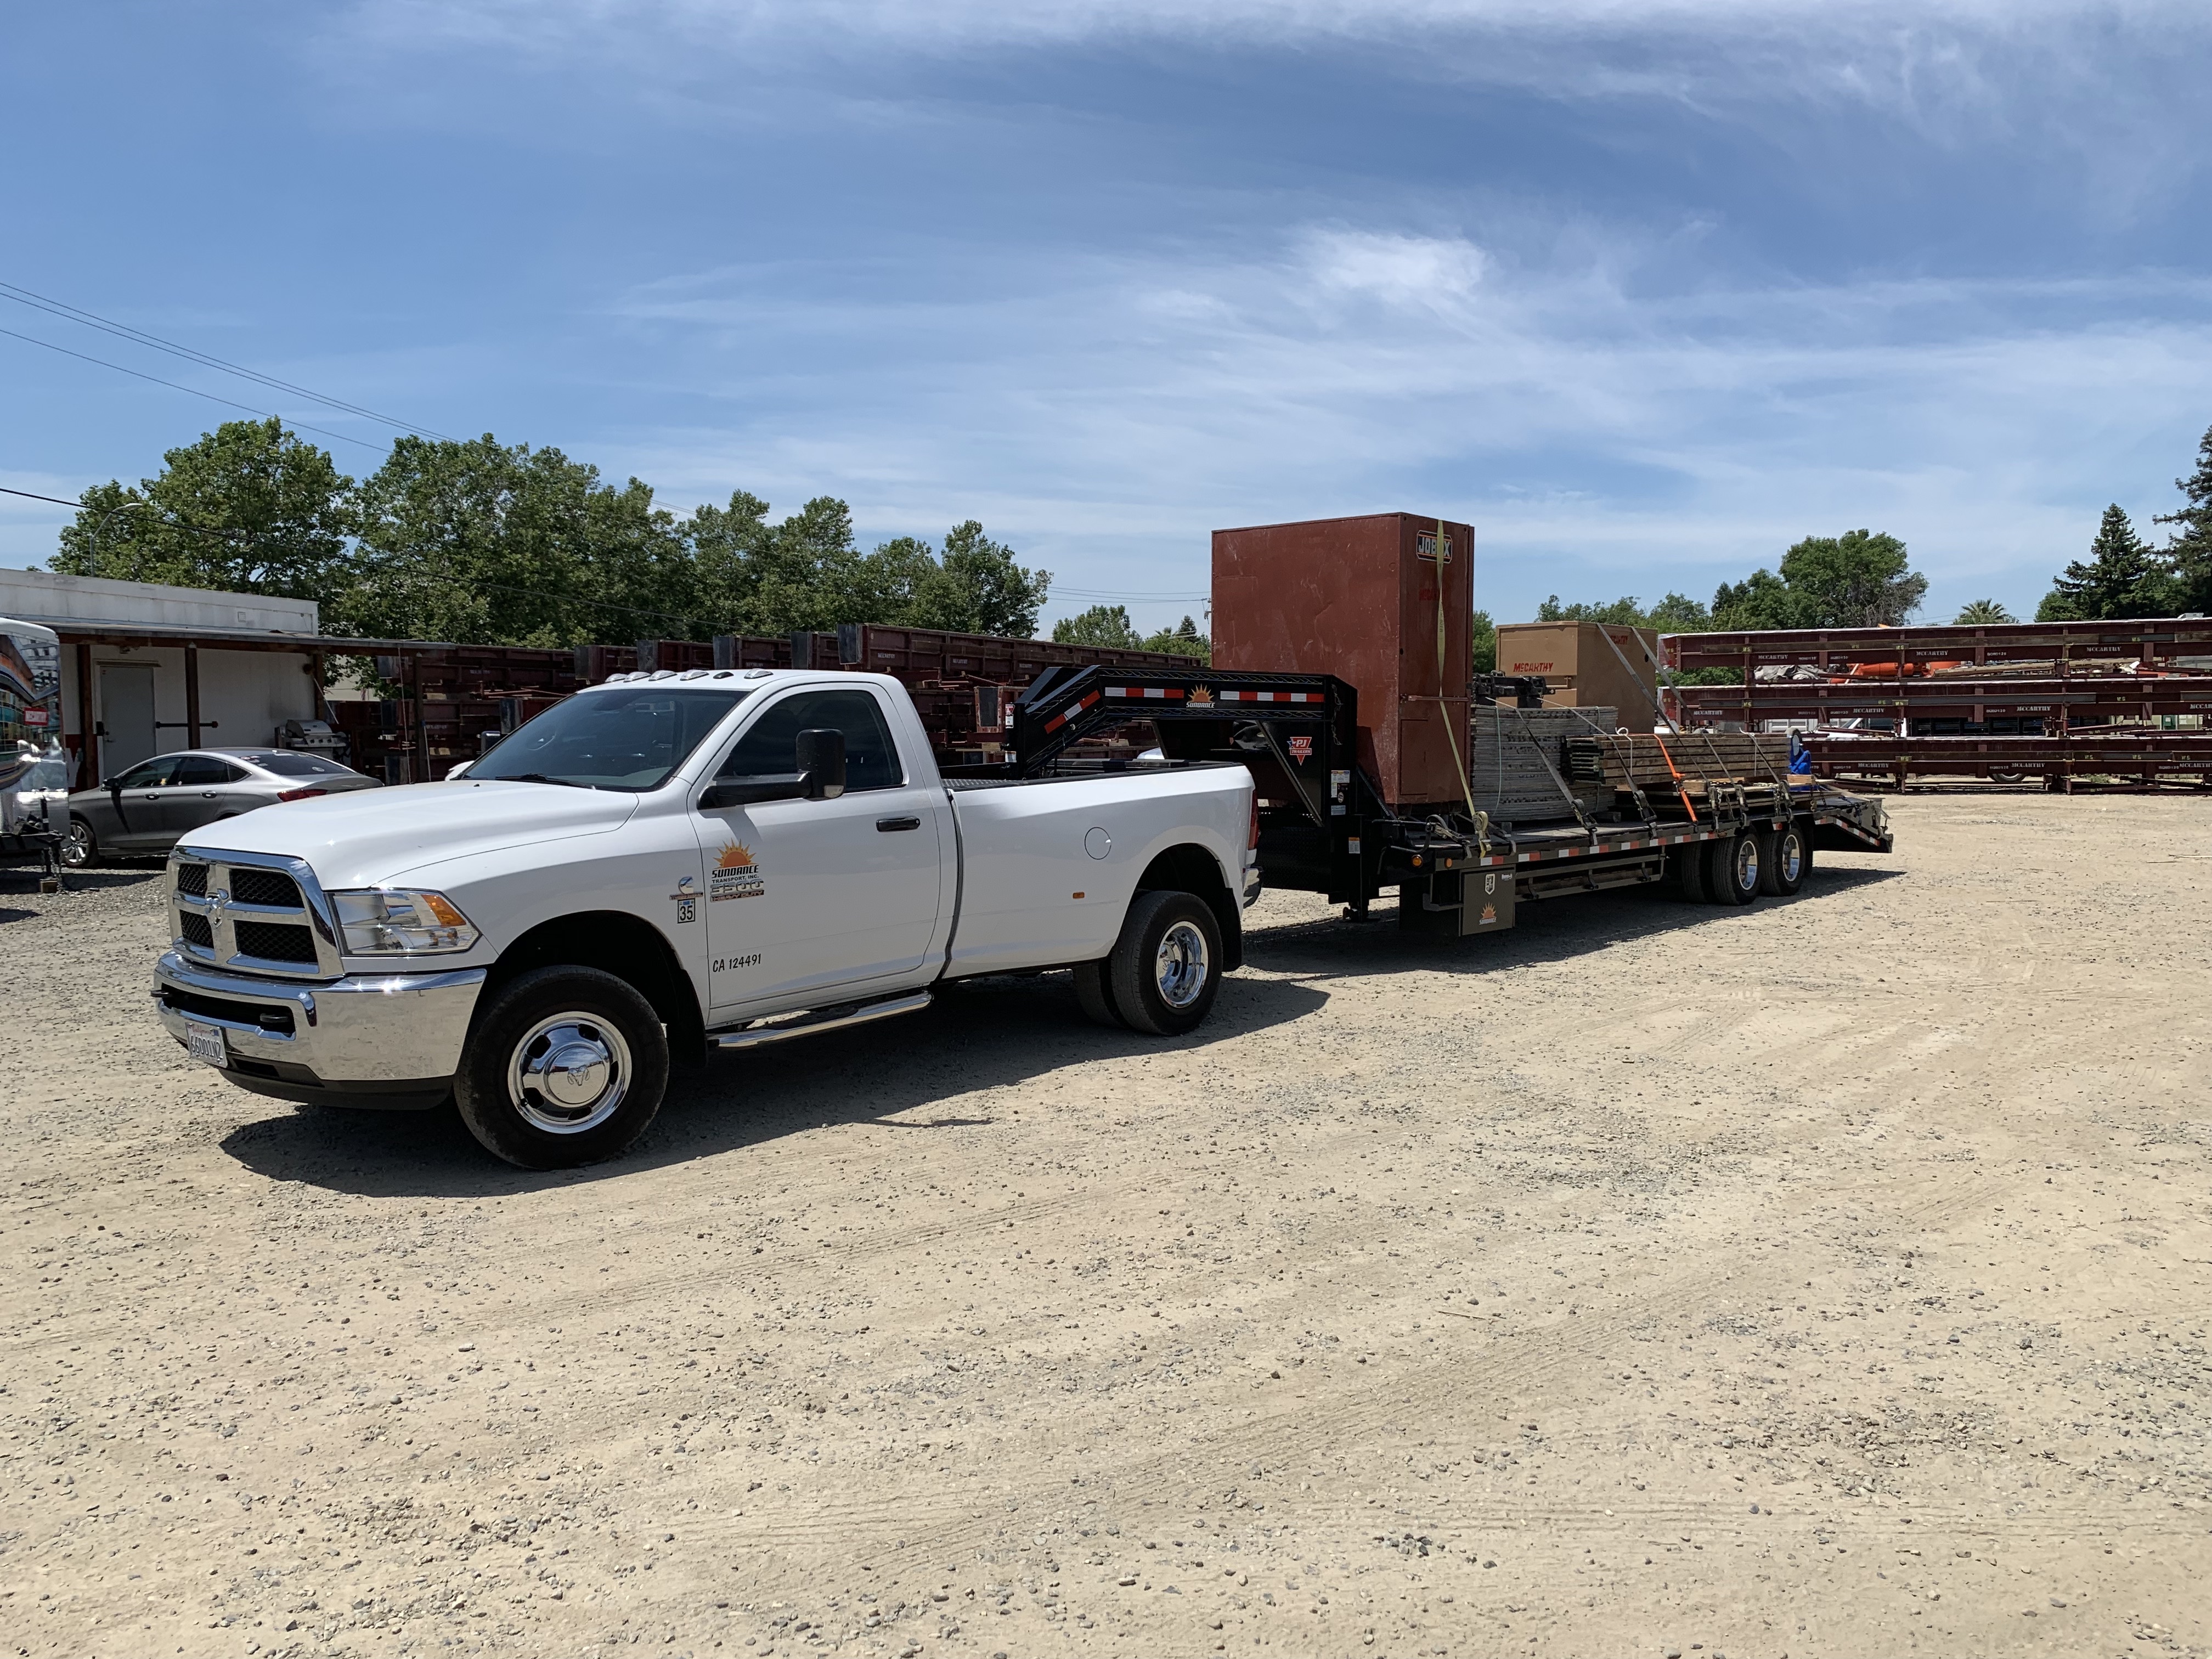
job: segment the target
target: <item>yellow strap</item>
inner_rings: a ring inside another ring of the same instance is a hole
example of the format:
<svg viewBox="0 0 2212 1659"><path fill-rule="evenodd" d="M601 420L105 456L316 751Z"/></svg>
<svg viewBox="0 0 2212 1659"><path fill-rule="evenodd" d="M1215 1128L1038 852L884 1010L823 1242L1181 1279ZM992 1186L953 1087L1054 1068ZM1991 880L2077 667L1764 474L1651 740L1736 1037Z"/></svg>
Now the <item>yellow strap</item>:
<svg viewBox="0 0 2212 1659"><path fill-rule="evenodd" d="M1449 551L1444 520L1437 521L1437 639L1440 712L1481 855L1486 860L1490 854L1487 813L1475 808L1464 752L1470 731L1468 726L1461 726L1454 738L1452 706L1444 691L1447 661L1447 623L1444 596L1445 574Z"/></svg>

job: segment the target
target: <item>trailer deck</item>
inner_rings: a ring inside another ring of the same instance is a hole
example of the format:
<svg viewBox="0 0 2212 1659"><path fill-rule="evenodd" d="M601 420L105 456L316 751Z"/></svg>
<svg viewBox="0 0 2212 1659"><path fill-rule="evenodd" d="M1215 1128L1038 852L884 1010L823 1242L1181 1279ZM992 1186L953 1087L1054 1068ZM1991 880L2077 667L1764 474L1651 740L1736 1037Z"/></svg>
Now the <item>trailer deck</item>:
<svg viewBox="0 0 2212 1659"><path fill-rule="evenodd" d="M1678 878L1693 896L1704 890L1700 870L1717 844L1798 831L1806 856L1815 848L1891 852L1894 841L1881 805L1808 778L1702 779L1697 794L1618 789L1613 810L1538 823L1495 824L1469 800L1462 807L1395 805L1383 799L1363 757L1356 689L1331 676L1213 670L1195 665L1175 671L1093 667L1043 673L1016 702L1010 718L1009 759L1000 767L954 769L954 776L1036 776L1057 770L1131 764L1082 761L1079 746L1137 720L1153 723L1166 764L1231 761L1252 770L1258 793L1260 870L1267 885L1322 892L1357 915L1386 889L1397 888L1401 925L1449 933L1509 928L1516 902Z"/></svg>

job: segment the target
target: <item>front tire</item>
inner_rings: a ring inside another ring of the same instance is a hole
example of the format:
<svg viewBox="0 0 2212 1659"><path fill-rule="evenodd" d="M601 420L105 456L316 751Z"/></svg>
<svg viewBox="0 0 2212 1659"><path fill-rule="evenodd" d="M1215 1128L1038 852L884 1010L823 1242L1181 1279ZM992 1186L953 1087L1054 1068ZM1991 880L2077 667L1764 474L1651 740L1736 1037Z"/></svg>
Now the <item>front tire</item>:
<svg viewBox="0 0 2212 1659"><path fill-rule="evenodd" d="M455 1100L463 1121L486 1150L519 1167L540 1170L576 1166L615 1157L629 1148L655 1117L667 1085L669 1054L665 1030L653 1007L628 982L599 969L560 964L525 973L502 988L475 1021L455 1080Z"/></svg>
<svg viewBox="0 0 2212 1659"><path fill-rule="evenodd" d="M96 838L88 823L80 817L72 816L62 841L58 855L63 865L69 869L81 869L100 863L101 855Z"/></svg>
<svg viewBox="0 0 2212 1659"><path fill-rule="evenodd" d="M1215 1000L1221 976L1222 947L1218 926L1209 907L1191 893L1160 890L1139 894L1133 902L1107 967L1113 1007L1124 1023L1137 1031L1162 1036L1186 1035L1205 1020Z"/></svg>

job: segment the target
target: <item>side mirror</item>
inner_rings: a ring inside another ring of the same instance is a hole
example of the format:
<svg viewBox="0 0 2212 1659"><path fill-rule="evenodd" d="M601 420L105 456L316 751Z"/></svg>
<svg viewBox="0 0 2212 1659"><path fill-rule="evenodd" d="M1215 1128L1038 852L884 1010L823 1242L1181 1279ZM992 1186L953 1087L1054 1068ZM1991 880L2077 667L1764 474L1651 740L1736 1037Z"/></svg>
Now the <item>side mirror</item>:
<svg viewBox="0 0 2212 1659"><path fill-rule="evenodd" d="M833 728L810 728L796 734L796 760L805 784L805 798L811 800L836 799L845 792L847 775L846 745L842 731Z"/></svg>

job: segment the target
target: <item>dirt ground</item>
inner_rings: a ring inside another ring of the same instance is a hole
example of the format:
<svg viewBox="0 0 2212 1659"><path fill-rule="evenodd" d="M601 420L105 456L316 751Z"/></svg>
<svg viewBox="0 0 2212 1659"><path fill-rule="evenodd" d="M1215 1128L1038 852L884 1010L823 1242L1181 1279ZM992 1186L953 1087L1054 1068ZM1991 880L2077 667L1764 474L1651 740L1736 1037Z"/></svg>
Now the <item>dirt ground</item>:
<svg viewBox="0 0 2212 1659"><path fill-rule="evenodd" d="M1629 894L1531 906L1510 935L1434 945L1279 895L1254 912L1251 957L1197 1038L1161 1042L1085 1025L1065 975L963 988L910 1020L720 1062L679 1086L646 1142L620 1164L543 1177L493 1163L447 1115L350 1115L266 1102L186 1061L148 1012L148 969L165 933L151 869L102 872L58 900L0 877L9 985L0 1265L0 1651L27 1655L812 1654L957 1656L2199 1654L2212 1652L2212 1099L2206 1073L2212 801L1969 793L1896 799L1896 856L1827 856L1801 896L1736 912Z"/></svg>

